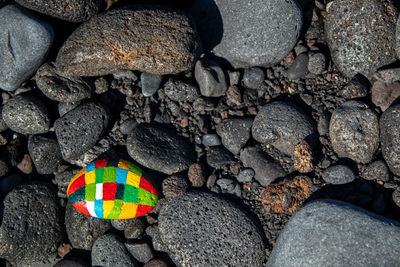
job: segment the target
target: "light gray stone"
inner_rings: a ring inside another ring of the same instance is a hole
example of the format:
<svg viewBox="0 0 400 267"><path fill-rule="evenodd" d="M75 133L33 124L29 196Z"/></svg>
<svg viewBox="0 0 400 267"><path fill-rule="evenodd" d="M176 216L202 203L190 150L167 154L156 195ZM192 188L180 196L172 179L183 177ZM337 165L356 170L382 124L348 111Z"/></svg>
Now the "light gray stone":
<svg viewBox="0 0 400 267"><path fill-rule="evenodd" d="M141 85L142 93L145 97L149 97L151 96L160 88L162 80L163 80L163 76L161 75L154 74L143 72L141 75Z"/></svg>
<svg viewBox="0 0 400 267"><path fill-rule="evenodd" d="M322 177L327 183L336 184L345 184L353 181L355 178L353 171L347 166L343 165L335 165L337 166L332 166L327 169L323 172Z"/></svg>
<svg viewBox="0 0 400 267"><path fill-rule="evenodd" d="M217 63L210 59L203 58L197 61L195 65L195 76L196 80L199 85L201 94L207 97L220 97L226 92L228 85L226 73L224 71Z"/></svg>
<svg viewBox="0 0 400 267"><path fill-rule="evenodd" d="M268 260L267 267L318 266L396 266L400 265L400 260L398 256L400 252L400 223L377 215L347 203L331 200L319 200L310 203L295 213L281 233Z"/></svg>

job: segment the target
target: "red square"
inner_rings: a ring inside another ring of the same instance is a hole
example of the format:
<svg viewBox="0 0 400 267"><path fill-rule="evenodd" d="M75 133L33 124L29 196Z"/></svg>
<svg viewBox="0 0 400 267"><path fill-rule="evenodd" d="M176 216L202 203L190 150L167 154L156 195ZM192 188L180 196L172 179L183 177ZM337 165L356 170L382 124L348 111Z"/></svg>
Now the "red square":
<svg viewBox="0 0 400 267"><path fill-rule="evenodd" d="M115 200L116 193L118 185L117 183L104 183L103 186L103 199L104 201L111 200Z"/></svg>
<svg viewBox="0 0 400 267"><path fill-rule="evenodd" d="M75 191L83 186L85 186L85 173L78 178L71 184L67 193L68 196L74 193Z"/></svg>
<svg viewBox="0 0 400 267"><path fill-rule="evenodd" d="M145 190L150 192L156 196L158 196L158 195L155 188L146 178L142 176L140 180L139 188L143 188Z"/></svg>
<svg viewBox="0 0 400 267"><path fill-rule="evenodd" d="M141 205L139 204L137 209L135 217L139 217L145 215L151 211L155 207L146 205Z"/></svg>
<svg viewBox="0 0 400 267"><path fill-rule="evenodd" d="M97 160L95 163L95 167L96 169L99 168L105 167L108 161L108 159L99 159L101 160Z"/></svg>
<svg viewBox="0 0 400 267"><path fill-rule="evenodd" d="M80 202L79 202L72 204L76 209L85 214L89 216L91 216L88 210L87 211L86 202L84 201Z"/></svg>

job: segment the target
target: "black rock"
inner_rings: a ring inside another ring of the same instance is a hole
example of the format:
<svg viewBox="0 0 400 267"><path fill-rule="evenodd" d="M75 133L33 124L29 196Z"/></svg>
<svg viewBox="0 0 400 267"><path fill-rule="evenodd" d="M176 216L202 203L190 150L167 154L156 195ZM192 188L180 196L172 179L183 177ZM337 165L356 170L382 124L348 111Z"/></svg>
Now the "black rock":
<svg viewBox="0 0 400 267"><path fill-rule="evenodd" d="M89 265L85 264L78 260L66 259L62 259L53 266L54 267L85 267Z"/></svg>
<svg viewBox="0 0 400 267"><path fill-rule="evenodd" d="M108 124L109 118L108 112L100 103L91 102L79 106L66 114L62 117L56 120L54 127L58 142L60 146L62 155L64 159L72 159L78 157L93 147L103 134Z"/></svg>
<svg viewBox="0 0 400 267"><path fill-rule="evenodd" d="M90 85L85 81L77 77L73 78L69 77L64 77L58 74L55 68L52 64L46 63L40 67L35 76L36 83L38 87L49 99L60 102L77 102L86 98L90 97L92 89Z"/></svg>
<svg viewBox="0 0 400 267"><path fill-rule="evenodd" d="M138 239L142 238L145 232L147 225L145 217L138 217L140 218L135 218L124 230L124 234L125 238L130 239Z"/></svg>
<svg viewBox="0 0 400 267"><path fill-rule="evenodd" d="M267 267L284 266L323 266L327 265L338 266L398 266L400 262L398 255L400 251L398 244L400 240L400 224L395 221L385 218L344 202L329 200L320 200L310 203L295 213L280 234L267 263Z"/></svg>
<svg viewBox="0 0 400 267"><path fill-rule="evenodd" d="M363 163L367 163L371 160L379 145L379 125L378 118L375 112L368 107L368 105L360 101L353 100L344 103L335 109L331 117L329 130L329 134L332 144L333 150L337 153L339 157L349 158L357 162Z"/></svg>
<svg viewBox="0 0 400 267"><path fill-rule="evenodd" d="M67 21L74 22L80 22L85 21L89 19L101 11L105 8L105 2L101 0L70 0L66 3L57 1L45 0L17 0L16 2L21 5L27 8L43 14Z"/></svg>
<svg viewBox="0 0 400 267"><path fill-rule="evenodd" d="M244 70L244 72L242 80L243 85L248 88L257 90L258 89L262 86L265 78L265 74L263 70L260 68L255 67L253 68L248 68Z"/></svg>
<svg viewBox="0 0 400 267"><path fill-rule="evenodd" d="M388 168L385 163L385 162L380 160L378 161L374 161L367 165L364 165L361 171L361 177L367 180L379 180L387 182L390 178L390 174Z"/></svg>
<svg viewBox="0 0 400 267"><path fill-rule="evenodd" d="M228 150L234 154L239 154L241 148L245 146L251 136L251 130L253 119L251 118L234 118L230 119L227 119L218 124L216 128L217 133L221 138L222 143Z"/></svg>
<svg viewBox="0 0 400 267"><path fill-rule="evenodd" d="M196 158L196 154L183 138L166 128L153 124L140 124L128 135L127 142L127 149L130 156L138 163L150 169L164 173L169 175L188 169L190 164L194 162Z"/></svg>
<svg viewBox="0 0 400 267"><path fill-rule="evenodd" d="M359 74L355 76L354 76L344 88L338 92L339 95L347 99L361 98L367 96L367 95L370 91L371 85L366 77L363 76Z"/></svg>
<svg viewBox="0 0 400 267"><path fill-rule="evenodd" d="M17 266L22 266L30 264L34 266L39 266L42 264L49 264L53 262L57 254L57 249L63 240L63 230L61 208L58 204L58 200L54 190L46 184L32 183L18 186L7 194L2 204L1 210L2 216L2 223L0 229L0 241L2 245L0 251L0 257L8 261Z"/></svg>
<svg viewBox="0 0 400 267"><path fill-rule="evenodd" d="M72 205L68 203L66 207L65 220L65 225L68 238L74 248L78 249L91 250L95 240L105 234L108 230L113 229L111 225L110 220L105 220L92 217L86 215L82 213L75 209Z"/></svg>
<svg viewBox="0 0 400 267"><path fill-rule="evenodd" d="M2 112L3 106L1 106L0 109L0 132L2 132L8 129L8 127L4 120L3 119Z"/></svg>
<svg viewBox="0 0 400 267"><path fill-rule="evenodd" d="M2 112L3 120L13 131L24 134L38 134L45 133L49 130L50 126L50 117L45 105L37 98L32 96L24 95L17 95L7 101L3 108Z"/></svg>
<svg viewBox="0 0 400 267"><path fill-rule="evenodd" d="M142 93L145 97L149 97L153 95L160 87L163 79L163 76L161 75L146 73L145 72L141 74L141 85Z"/></svg>
<svg viewBox="0 0 400 267"><path fill-rule="evenodd" d="M308 53L303 53L299 55L298 55L291 66L288 68L287 73L287 78L291 80L295 80L303 77L307 74L308 74L309 69L308 71L309 58L307 54Z"/></svg>
<svg viewBox="0 0 400 267"><path fill-rule="evenodd" d="M165 93L167 97L174 101L180 102L180 101L184 102L187 101L191 102L196 100L200 95L198 87L192 84L179 80L170 78L163 86L164 90Z"/></svg>
<svg viewBox="0 0 400 267"><path fill-rule="evenodd" d="M189 186L189 183L184 177L177 175L173 176L170 176L163 180L162 185L162 192L166 199L167 198L172 198L180 196L184 194L187 190Z"/></svg>
<svg viewBox="0 0 400 267"><path fill-rule="evenodd" d="M1 178L0 183L0 193L3 195L7 194L9 192L16 186L22 183L23 179L20 174L16 173L11 173Z"/></svg>
<svg viewBox="0 0 400 267"><path fill-rule="evenodd" d="M79 102L73 102L69 103L59 102L58 104L58 108L59 116L61 117L65 115L65 114L79 106L81 104L80 100Z"/></svg>
<svg viewBox="0 0 400 267"><path fill-rule="evenodd" d="M219 169L234 162L234 158L233 154L228 151L228 150L221 146L216 146L218 147L212 147L208 150L207 151L206 159L208 165L214 168Z"/></svg>
<svg viewBox="0 0 400 267"><path fill-rule="evenodd" d="M280 165L269 158L259 149L255 147L246 147L241 151L240 155L240 159L245 167L248 167L253 169L255 173L255 178L261 185L265 187L278 178L284 177L285 173L283 169Z"/></svg>
<svg viewBox="0 0 400 267"><path fill-rule="evenodd" d="M246 214L234 204L218 196L212 194L196 191L194 191L177 198L172 199L162 206L159 217L159 230L163 241L167 249L169 254L178 266L185 266L189 265L202 266L261 266L265 257L263 238L258 225Z"/></svg>
<svg viewBox="0 0 400 267"><path fill-rule="evenodd" d="M347 166L343 165L335 165L337 166L332 166L327 169L323 172L322 177L327 183L336 184L344 184L352 182L355 178L353 171Z"/></svg>
<svg viewBox="0 0 400 267"><path fill-rule="evenodd" d="M380 137L382 152L382 154L389 168L395 175L400 176L400 137L398 133L400 132L400 105L397 104L390 107L381 115L380 122Z"/></svg>
<svg viewBox="0 0 400 267"><path fill-rule="evenodd" d="M330 3L327 7L327 15L325 23L325 31L333 62L344 75L351 77L359 73L367 77L371 77L377 68L391 63L396 59L395 44L395 37L396 23L398 14L392 1L366 0L357 0L353 1L341 0Z"/></svg>
<svg viewBox="0 0 400 267"><path fill-rule="evenodd" d="M252 130L252 134L255 140L259 142L271 144L282 152L292 156L295 147L300 141L305 140L312 143L315 136L314 122L302 109L293 104L286 102L278 101L264 105L259 111L253 123Z"/></svg>
<svg viewBox="0 0 400 267"><path fill-rule="evenodd" d="M125 267L134 267L138 266L131 258L121 238L113 234L107 234L98 238L94 244L92 250L91 254L92 260L92 266L102 266Z"/></svg>
<svg viewBox="0 0 400 267"><path fill-rule="evenodd" d="M217 63L210 59L203 58L197 61L195 67L195 76L196 80L199 85L201 94L207 97L219 97L223 95L226 91L228 87L228 83L226 74L224 71Z"/></svg>
<svg viewBox="0 0 400 267"><path fill-rule="evenodd" d="M50 138L38 135L34 135L29 137L28 144L28 149L29 153L38 173L41 174L51 174L55 172L62 161L62 157L59 146L55 138Z"/></svg>

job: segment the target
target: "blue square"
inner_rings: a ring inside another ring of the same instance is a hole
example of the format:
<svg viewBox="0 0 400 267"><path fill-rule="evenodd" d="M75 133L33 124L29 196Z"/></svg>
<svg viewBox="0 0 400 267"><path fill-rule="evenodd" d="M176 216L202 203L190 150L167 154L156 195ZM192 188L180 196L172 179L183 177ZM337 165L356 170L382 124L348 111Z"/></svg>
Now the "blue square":
<svg viewBox="0 0 400 267"><path fill-rule="evenodd" d="M86 172L89 172L95 169L95 162L91 162L93 163L88 164L85 169L86 169Z"/></svg>
<svg viewBox="0 0 400 267"><path fill-rule="evenodd" d="M100 200L95 200L94 209L97 217L99 218L103 218L103 201L102 199Z"/></svg>
<svg viewBox="0 0 400 267"><path fill-rule="evenodd" d="M116 170L116 183L121 184L126 184L127 176L128 172L129 171L124 169L118 168Z"/></svg>

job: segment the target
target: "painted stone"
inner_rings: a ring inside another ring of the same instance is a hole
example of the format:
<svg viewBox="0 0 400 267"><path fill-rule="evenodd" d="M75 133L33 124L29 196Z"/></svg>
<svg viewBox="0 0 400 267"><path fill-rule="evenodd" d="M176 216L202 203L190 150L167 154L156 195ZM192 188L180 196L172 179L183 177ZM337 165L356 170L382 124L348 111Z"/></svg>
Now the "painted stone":
<svg viewBox="0 0 400 267"><path fill-rule="evenodd" d="M149 213L157 203L158 195L155 188L151 183L144 175L141 169L135 165L125 160L117 160L101 159L91 163L77 173L72 179L68 186L67 193L69 201L77 210L87 215L98 218L107 219L126 219L138 217Z"/></svg>

